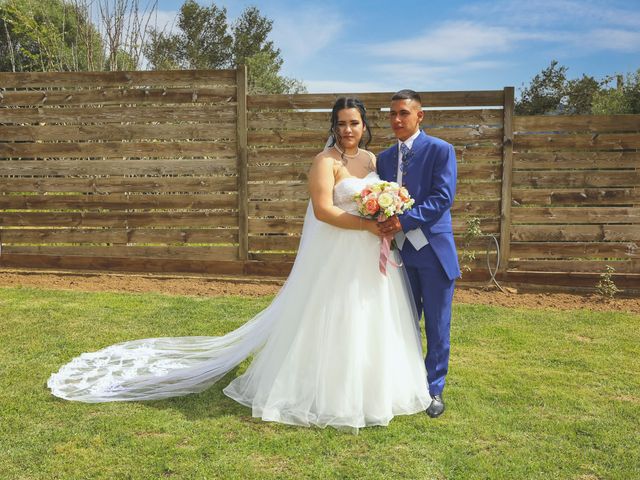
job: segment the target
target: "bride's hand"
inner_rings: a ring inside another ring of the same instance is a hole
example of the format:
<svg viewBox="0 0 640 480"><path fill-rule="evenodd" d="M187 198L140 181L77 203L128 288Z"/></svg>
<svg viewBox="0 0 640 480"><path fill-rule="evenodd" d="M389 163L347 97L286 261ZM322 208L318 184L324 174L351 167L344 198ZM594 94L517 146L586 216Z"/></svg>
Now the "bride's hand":
<svg viewBox="0 0 640 480"><path fill-rule="evenodd" d="M378 223L376 220L364 219L363 221L362 219L363 225L363 230L367 230L370 233L379 237L382 237L383 235L380 231L377 224Z"/></svg>

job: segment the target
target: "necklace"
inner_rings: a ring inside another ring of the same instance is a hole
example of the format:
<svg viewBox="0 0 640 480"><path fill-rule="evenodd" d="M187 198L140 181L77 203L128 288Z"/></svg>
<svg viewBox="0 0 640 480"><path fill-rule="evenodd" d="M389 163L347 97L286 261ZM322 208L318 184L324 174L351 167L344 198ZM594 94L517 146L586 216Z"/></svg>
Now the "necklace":
<svg viewBox="0 0 640 480"><path fill-rule="evenodd" d="M355 154L348 154L342 150L340 148L337 143L335 145L334 143L334 148L344 157L348 159L352 159L357 157L360 153L360 150L358 146Z"/></svg>

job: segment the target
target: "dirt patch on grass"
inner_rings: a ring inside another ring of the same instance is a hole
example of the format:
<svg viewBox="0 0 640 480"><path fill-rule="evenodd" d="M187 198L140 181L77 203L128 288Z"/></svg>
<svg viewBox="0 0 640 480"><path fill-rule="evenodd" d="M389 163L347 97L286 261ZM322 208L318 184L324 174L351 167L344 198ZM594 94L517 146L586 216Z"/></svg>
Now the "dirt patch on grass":
<svg viewBox="0 0 640 480"><path fill-rule="evenodd" d="M209 276L191 276L136 274L117 274L62 272L47 272L4 269L0 271L0 287L15 287L20 286L62 290L128 292L132 293L151 292L174 295L211 296L237 295L254 297L274 294L282 287L283 279L215 277ZM562 310L585 309L600 311L624 311L640 314L640 298L616 298L608 301L592 294L538 293L524 293L513 290L507 293L479 288L457 287L454 302L461 303L491 305L518 308L558 309Z"/></svg>

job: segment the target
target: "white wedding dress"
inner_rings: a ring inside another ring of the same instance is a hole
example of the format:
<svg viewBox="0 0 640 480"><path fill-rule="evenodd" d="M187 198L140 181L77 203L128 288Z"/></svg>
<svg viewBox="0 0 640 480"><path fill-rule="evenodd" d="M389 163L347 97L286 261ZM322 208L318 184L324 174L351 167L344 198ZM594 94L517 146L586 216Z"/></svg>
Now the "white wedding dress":
<svg viewBox="0 0 640 480"><path fill-rule="evenodd" d="M372 425L387 425L394 415L410 414L425 410L430 403L415 308L403 270L389 267L386 278L378 271L379 239L368 232L337 228L316 219L310 203L305 219L299 250L291 273L281 290L268 307L241 327L221 337L170 337L130 341L78 356L50 377L48 385L54 395L69 400L95 402L161 399L199 392L207 388L251 354L256 354L248 370L223 389L225 394L252 409L253 416L266 420L305 426L313 425L355 429ZM334 188L334 204L350 213L357 214L353 194L379 178L373 171L366 178L345 178Z"/></svg>

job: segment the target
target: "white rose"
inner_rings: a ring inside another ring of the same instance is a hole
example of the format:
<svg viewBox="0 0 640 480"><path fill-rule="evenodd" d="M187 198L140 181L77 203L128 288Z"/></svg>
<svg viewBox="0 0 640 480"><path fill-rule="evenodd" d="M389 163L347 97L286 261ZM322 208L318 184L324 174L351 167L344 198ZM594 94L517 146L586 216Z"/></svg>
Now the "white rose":
<svg viewBox="0 0 640 480"><path fill-rule="evenodd" d="M381 193L378 198L378 202L381 208L385 209L393 205L393 197L391 194L387 193Z"/></svg>

